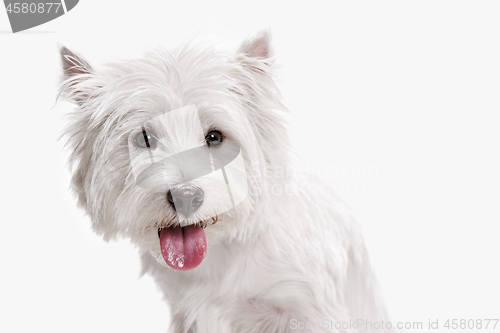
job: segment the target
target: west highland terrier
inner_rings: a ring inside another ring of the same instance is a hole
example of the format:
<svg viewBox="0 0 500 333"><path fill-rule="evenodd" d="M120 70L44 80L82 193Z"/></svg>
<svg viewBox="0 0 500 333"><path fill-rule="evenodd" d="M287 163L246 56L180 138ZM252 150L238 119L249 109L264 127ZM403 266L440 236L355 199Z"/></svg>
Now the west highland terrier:
<svg viewBox="0 0 500 333"><path fill-rule="evenodd" d="M64 79L61 88L61 97L78 105L69 115L70 123L64 131L71 152L72 186L79 204L91 218L94 231L106 240L127 236L139 248L144 272L152 275L170 305L172 321L169 332L210 333L268 333L305 331L312 332L352 332L387 331L387 316L371 270L359 227L337 197L316 178L298 171L293 162L285 120L286 109L274 81L274 61L269 43L269 34L265 32L244 42L236 53L223 53L186 46L173 52L159 51L137 60L117 61L95 68L65 47L61 48Z"/></svg>

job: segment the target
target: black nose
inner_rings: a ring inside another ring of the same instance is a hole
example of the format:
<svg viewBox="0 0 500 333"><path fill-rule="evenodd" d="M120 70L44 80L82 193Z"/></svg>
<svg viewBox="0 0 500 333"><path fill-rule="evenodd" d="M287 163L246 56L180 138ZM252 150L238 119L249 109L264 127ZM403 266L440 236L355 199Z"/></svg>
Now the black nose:
<svg viewBox="0 0 500 333"><path fill-rule="evenodd" d="M175 211L180 214L184 215L184 217L189 217L190 214L198 210L203 203L204 195L203 191L200 187L196 186L188 185L190 186L184 186L173 188L167 192L167 199L170 204Z"/></svg>

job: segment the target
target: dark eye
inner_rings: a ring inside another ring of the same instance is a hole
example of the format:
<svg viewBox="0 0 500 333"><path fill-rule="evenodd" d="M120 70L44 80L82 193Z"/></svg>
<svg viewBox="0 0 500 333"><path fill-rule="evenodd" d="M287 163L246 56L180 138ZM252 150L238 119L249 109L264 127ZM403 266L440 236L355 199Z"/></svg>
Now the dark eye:
<svg viewBox="0 0 500 333"><path fill-rule="evenodd" d="M133 141L134 141L134 145L138 148L143 149L150 148L154 148L157 146L158 140L154 135L152 132L149 132L144 129L142 131L136 134Z"/></svg>
<svg viewBox="0 0 500 333"><path fill-rule="evenodd" d="M206 141L209 146L212 147L218 146L223 140L223 138L222 134L218 131L210 131L205 138Z"/></svg>

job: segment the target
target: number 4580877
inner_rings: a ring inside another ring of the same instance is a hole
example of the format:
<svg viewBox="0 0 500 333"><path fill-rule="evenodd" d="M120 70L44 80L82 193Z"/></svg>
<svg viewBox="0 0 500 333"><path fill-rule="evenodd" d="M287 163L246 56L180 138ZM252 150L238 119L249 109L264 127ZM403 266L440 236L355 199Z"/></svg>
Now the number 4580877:
<svg viewBox="0 0 500 333"><path fill-rule="evenodd" d="M57 13L61 6L61 2L57 3L9 3L7 7L6 6L6 10L9 14L12 13L48 13L52 12Z"/></svg>
<svg viewBox="0 0 500 333"><path fill-rule="evenodd" d="M463 319L451 319L451 324L449 319L445 321L444 327L448 329L489 329L487 328L495 329L500 319L476 319L478 320L470 319L469 320Z"/></svg>

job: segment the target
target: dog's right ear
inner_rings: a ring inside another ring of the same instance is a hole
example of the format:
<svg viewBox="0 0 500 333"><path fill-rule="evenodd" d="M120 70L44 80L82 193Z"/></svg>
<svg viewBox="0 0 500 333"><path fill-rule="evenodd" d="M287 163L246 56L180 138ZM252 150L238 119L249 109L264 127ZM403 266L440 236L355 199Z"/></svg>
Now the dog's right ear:
<svg viewBox="0 0 500 333"><path fill-rule="evenodd" d="M82 83L92 76L93 70L87 61L64 46L60 48L61 61L62 59L63 77L64 81L60 93L67 97L81 106L88 97L88 93L81 87Z"/></svg>
<svg viewBox="0 0 500 333"><path fill-rule="evenodd" d="M71 51L67 48L63 46L60 49L61 58L63 67L64 75L65 78L69 78L76 75L81 74L90 74L92 71L91 66L81 57Z"/></svg>

